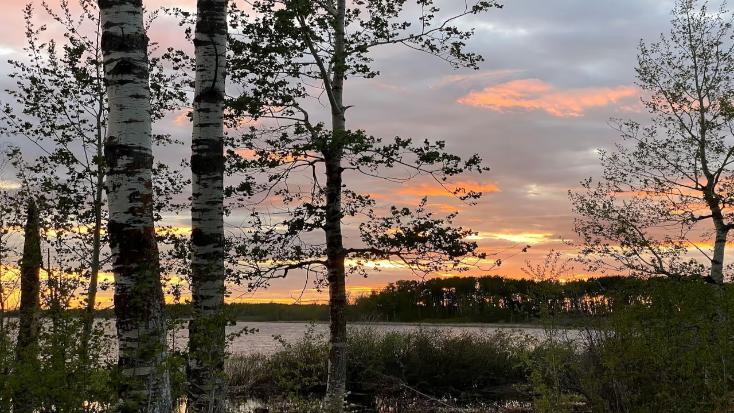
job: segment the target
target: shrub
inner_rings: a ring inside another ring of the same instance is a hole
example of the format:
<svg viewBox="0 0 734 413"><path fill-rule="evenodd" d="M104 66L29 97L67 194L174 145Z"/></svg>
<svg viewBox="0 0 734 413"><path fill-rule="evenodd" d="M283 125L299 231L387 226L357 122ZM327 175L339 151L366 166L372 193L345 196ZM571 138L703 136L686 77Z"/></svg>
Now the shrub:
<svg viewBox="0 0 734 413"><path fill-rule="evenodd" d="M520 357L528 337L503 333L455 333L434 328L422 329L406 332L382 332L370 327L351 328L349 336L348 390L353 393L379 394L383 397L402 395L407 391L437 397L447 397L465 402L477 399L503 399L520 397L514 385L523 381L526 375ZM231 388L238 394L265 398L274 394L297 396L312 394L321 395L325 390L328 346L323 336L314 334L312 329L297 343L281 342L281 348L271 355L237 355L230 358L227 364L227 372Z"/></svg>
<svg viewBox="0 0 734 413"><path fill-rule="evenodd" d="M589 326L575 370L588 403L594 412L734 412L734 382L731 373L734 362L734 322L734 291L729 285L717 286L690 279L673 282L652 279L648 281L645 294L637 297L632 304L620 307L608 317L595 319Z"/></svg>

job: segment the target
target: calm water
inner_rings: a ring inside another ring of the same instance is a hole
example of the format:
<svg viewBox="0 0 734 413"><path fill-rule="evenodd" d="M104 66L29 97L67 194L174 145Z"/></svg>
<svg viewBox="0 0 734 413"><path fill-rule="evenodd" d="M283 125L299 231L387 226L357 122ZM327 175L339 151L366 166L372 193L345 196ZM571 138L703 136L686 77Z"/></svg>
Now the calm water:
<svg viewBox="0 0 734 413"><path fill-rule="evenodd" d="M246 329L253 329L258 330L252 333L238 335L232 338L228 345L230 353L271 353L280 348L280 343L273 337L278 336L288 342L295 342L302 338L309 327L309 323L305 322L237 322L237 324L226 328L228 335L239 333ZM477 333L491 333L501 331L513 334L534 336L540 338L544 337L544 329L532 326L487 324L446 325L438 324L404 324L375 323L371 324L350 324L349 329L373 328L383 332L413 331L421 328L428 329L439 329L457 334L464 332ZM188 331L184 327L169 333L169 342L173 347L181 350L185 349L188 341ZM319 323L314 326L315 333L328 337L328 323ZM114 337L115 333L114 321L99 321L100 323L104 323L107 334ZM578 338L580 331L576 330L567 330L568 335L572 338ZM109 358L116 358L116 348L110 348L107 353ZM109 342L116 347L116 339ZM18 321L12 318L10 322Z"/></svg>
<svg viewBox="0 0 734 413"><path fill-rule="evenodd" d="M258 329L255 333L242 335L233 339L229 345L229 352L234 353L269 353L278 349L280 345L272 336L279 336L286 341L295 342L302 338L309 327L309 323L303 322L238 322L236 326L227 327L227 333L234 333L247 328ZM543 329L535 327L523 327L513 326L507 327L493 324L483 325L473 324L469 325L403 324L380 324L358 324L350 325L350 328L374 328L379 331L390 332L410 331L422 328L436 328L458 334L462 332L489 333L503 331L515 334L526 334L541 338L544 334ZM179 330L171 341L178 348L186 345L188 333L186 330ZM328 335L328 323L315 324L315 333ZM578 332L572 331L571 336L578 334Z"/></svg>

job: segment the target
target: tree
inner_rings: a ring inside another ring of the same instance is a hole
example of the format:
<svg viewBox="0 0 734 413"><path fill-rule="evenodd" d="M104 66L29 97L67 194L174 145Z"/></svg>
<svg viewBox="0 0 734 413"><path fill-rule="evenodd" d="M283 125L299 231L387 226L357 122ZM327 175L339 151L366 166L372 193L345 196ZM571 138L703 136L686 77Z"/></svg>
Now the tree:
<svg viewBox="0 0 734 413"><path fill-rule="evenodd" d="M106 187L109 203L109 218L108 229L113 260L112 265L115 278L115 312L119 345L118 368L122 378L119 388L120 403L119 410L123 412L145 411L159 413L169 413L172 409L169 374L164 365L167 353L166 344L166 319L163 293L160 278L159 255L154 225L152 132L151 128L152 118L149 81L148 40L144 26L142 2L138 0L98 0L102 28L101 41L106 89L109 102L108 128L104 151L107 170Z"/></svg>
<svg viewBox="0 0 734 413"><path fill-rule="evenodd" d="M26 222L24 234L24 247L20 271L21 275L20 300L20 317L18 331L18 337L16 345L16 368L23 370L28 369L38 369L37 359L40 307L40 270L42 266L42 257L41 253L39 215L35 200L29 199L27 204L26 215ZM13 411L23 413L36 411L29 398L29 389L33 387L28 381L29 376L20 371L21 382L15 392L13 400Z"/></svg>
<svg viewBox="0 0 734 413"><path fill-rule="evenodd" d="M660 42L650 44L640 43L637 72L638 86L650 96L642 101L653 117L652 125L644 127L633 121L613 121L627 144L617 144L614 152L600 151L604 169L603 181L595 185L591 179L583 182L586 193L568 193L576 211L582 216L576 220L575 230L583 239L582 253L590 257L591 270L626 270L639 275L663 275L676 277L687 274L708 274L711 282L722 283L725 279L725 248L729 233L734 227L734 216L731 209L734 204L734 109L734 45L731 41L732 18L723 6L717 13L709 13L705 4L698 8L696 0L677 0L673 10L672 29L668 36L661 36ZM713 248L703 245L713 241Z"/></svg>
<svg viewBox="0 0 734 413"><path fill-rule="evenodd" d="M385 216L375 211L375 199L346 188L345 175L354 174L405 182L417 176L428 176L466 202L481 195L451 184L450 177L467 171L486 171L476 155L465 160L445 152L445 142L415 144L409 139L396 138L392 143L347 128L344 84L347 77L375 78L379 73L369 67L371 48L388 44L402 44L448 61L453 67L475 67L482 57L464 51L464 41L473 34L451 25L461 16L480 13L498 5L493 1L481 1L465 7L464 11L433 26L439 9L429 0L416 1L422 12L417 30L410 31L411 23L399 20L406 0L345 1L266 0L252 3L255 19L235 7L231 8L232 23L240 32L230 37L229 75L244 91L229 102L231 127L239 126L243 117L273 122L244 134L241 139L230 137L228 150L229 174L261 172L266 177L260 182L249 179L226 189L236 204L253 208L251 227L243 230L247 242L238 243L231 264L240 266L245 258L253 287L267 283L267 279L301 269L329 289L330 319L329 360L327 393L323 408L327 411L341 411L346 388L346 322L344 311L347 301L345 284L347 271L364 273L363 263L380 260L394 260L423 273L449 268L463 270L462 257L473 256L480 260L487 257L477 251L476 243L464 241L473 231L451 226L454 213L445 219L434 218L424 199L416 209L392 207ZM314 121L317 117L307 109L305 100L315 94L327 96L330 124ZM347 246L342 221L363 219L359 226L360 242ZM408 176L384 174L384 170L398 165L410 171ZM269 216L266 205L273 202L270 196L279 198ZM316 231L324 231L320 241L312 233ZM347 259L357 264L348 267Z"/></svg>
<svg viewBox="0 0 734 413"><path fill-rule="evenodd" d="M41 150L42 155L31 164L21 166L24 173L36 175L25 177L27 185L22 196L32 196L39 199L41 209L48 219L41 220L52 226L54 236L56 249L62 261L69 264L68 270L80 273L89 279L87 303L88 322L84 332L84 342L91 331L95 299L98 287L98 276L103 258L102 247L104 241L102 233L104 200L103 195L104 166L102 160L102 142L106 125L106 103L101 73L101 57L98 44L99 34L93 39L83 36L79 31L85 18L93 23L99 23L88 1L80 1L83 10L82 19L78 22L72 19L68 3L63 1L60 15L44 3L45 12L65 29L67 44L62 44L60 56L56 41L38 42L47 26L36 27L33 22L35 9L30 4L25 7L24 14L29 62L12 60L8 63L17 70L10 76L17 81L17 89L5 90L17 106L6 102L1 115L5 123L1 130L10 136L24 137ZM17 145L11 152L11 158L16 165L25 163ZM89 254L75 254L81 249L87 249ZM24 108L21 115L15 111L18 106ZM81 231L80 226L90 230Z"/></svg>
<svg viewBox="0 0 734 413"><path fill-rule="evenodd" d="M15 139L9 153L23 184L23 190L7 196L20 202L30 196L38 201L43 239L52 250L57 269L72 283L76 283L79 291L86 290L85 311L81 336L82 352L85 352L92 333L98 289L107 287L98 283L100 271L109 271L108 237L104 229L107 224L106 198L104 188L106 170L103 151L108 119L107 98L103 75L99 11L94 0L78 0L78 15L67 0L63 0L56 7L42 2L44 13L65 36L61 39L50 38L47 29L54 25L35 25L38 16L31 4L23 9L26 26L26 60L9 60L16 87L6 90L7 97L0 112L0 131ZM167 74L159 59L151 56L149 63L151 73L153 121L161 119L166 112L181 105L185 96L177 75ZM178 207L166 201L188 183L178 173L159 161L154 169L157 212L163 205L169 210ZM155 134L154 141L157 145L174 143L168 135ZM154 13L147 21L149 26L155 17Z"/></svg>
<svg viewBox="0 0 734 413"><path fill-rule="evenodd" d="M13 261L16 244L12 241L18 231L11 223L14 219L15 209L4 202L0 202L0 373L0 399L0 408L9 411L12 403L11 370L15 357L13 346L15 342L11 336L15 331L7 318L7 311L11 309L10 299L18 290L17 270L10 268L9 263ZM14 185L4 179L4 172L10 161L5 152L5 145L0 145L0 200L6 200Z"/></svg>
<svg viewBox="0 0 734 413"><path fill-rule="evenodd" d="M225 72L227 40L227 0L198 0L194 43L196 57L195 94L193 102L193 132L191 166L193 181L192 191L191 284L193 311L189 329L188 396L187 408L194 412L224 412L225 406L226 383L224 378L225 332L226 321L223 312L225 287L224 248L224 206L223 201Z"/></svg>

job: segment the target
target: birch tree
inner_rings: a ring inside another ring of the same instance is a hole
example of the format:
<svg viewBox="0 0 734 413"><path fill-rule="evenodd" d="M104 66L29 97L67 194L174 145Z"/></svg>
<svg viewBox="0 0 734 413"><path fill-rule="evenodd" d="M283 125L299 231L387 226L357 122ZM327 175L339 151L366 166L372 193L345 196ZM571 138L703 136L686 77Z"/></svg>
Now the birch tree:
<svg viewBox="0 0 734 413"><path fill-rule="evenodd" d="M227 0L198 0L194 41L196 69L195 74L195 94L193 104L193 131L191 164L192 176L192 232L191 285L193 312L189 328L188 399L187 408L193 412L224 412L226 388L224 373L225 335L226 322L223 312L225 287L223 178L224 168L224 118L225 74L227 39Z"/></svg>
<svg viewBox="0 0 734 413"><path fill-rule="evenodd" d="M148 57L147 52L148 40L144 26L142 2L138 0L98 0L102 31L101 40L106 88L109 102L108 129L104 151L107 170L106 184L109 206L109 220L108 227L113 260L112 265L115 278L115 310L119 347L118 366L122 379L119 389L120 411L166 413L172 410L169 373L164 365L166 358L166 319L163 293L161 285L158 248L155 234L152 177L153 162Z"/></svg>
<svg viewBox="0 0 734 413"><path fill-rule="evenodd" d="M338 1L269 0L252 3L253 17L235 8L229 12L239 32L232 36L229 77L241 87L242 93L231 101L232 127L237 127L243 116L277 121L276 127L253 128L240 139L232 138L229 152L229 174L261 172L265 176L261 182L248 179L226 191L242 204L265 205L277 197L284 205L275 207L271 216L254 206L250 229L243 229L248 240L238 246L231 265L242 264L242 260L252 260L248 268L252 287L300 269L329 289L330 321L328 383L323 409L330 412L342 411L346 385L346 272L362 273L363 265L347 266L348 259L361 263L394 259L421 273L445 269L462 269L462 257L486 258L474 243L463 240L474 232L452 225L453 214L442 220L428 210L425 198L415 209L392 207L385 216L376 211L374 198L349 190L344 176L353 173L404 183L417 176L427 176L468 203L481 195L451 184L450 177L464 172L485 170L478 155L465 159L446 153L444 141L415 144L409 139L396 138L391 143L347 128L348 103L344 93L345 79L357 77L371 78L380 74L369 67L371 49L388 44L401 44L439 57L454 67L475 67L482 57L464 50L465 42L472 34L453 25L454 20L501 6L490 0L467 4L461 13L437 22L438 8L429 0L415 2L421 11L416 30L402 16L406 0ZM307 110L304 100L323 94L327 103L329 124L315 121L317 115ZM346 246L342 221L354 217L365 217L359 226L360 242ZM383 172L397 166L410 171L406 177ZM323 233L321 241L315 238L314 230Z"/></svg>
<svg viewBox="0 0 734 413"><path fill-rule="evenodd" d="M582 216L576 220L575 230L582 238L584 255L588 256L592 269L628 270L636 274L673 276L705 274L711 282L722 283L726 279L725 250L730 231L734 228L734 107L734 44L731 31L733 18L724 5L714 14L696 0L677 0L673 11L672 30L655 43L640 42L637 71L638 86L650 96L642 101L653 117L650 127L632 121L612 120L626 142L617 144L614 151L600 151L604 172L602 182L595 184L591 179L582 183L587 192L569 193L575 211Z"/></svg>

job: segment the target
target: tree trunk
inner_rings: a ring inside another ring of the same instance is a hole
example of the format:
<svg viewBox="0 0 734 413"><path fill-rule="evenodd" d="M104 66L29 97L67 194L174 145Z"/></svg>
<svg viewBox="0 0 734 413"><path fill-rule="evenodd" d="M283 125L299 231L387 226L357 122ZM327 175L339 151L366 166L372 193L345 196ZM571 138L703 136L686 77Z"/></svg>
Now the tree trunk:
<svg viewBox="0 0 734 413"><path fill-rule="evenodd" d="M710 275L713 281L719 284L723 284L724 280L724 259L725 250L729 229L724 225L723 220L720 222L715 219L715 226L716 230L714 248L714 252L712 260Z"/></svg>
<svg viewBox="0 0 734 413"><path fill-rule="evenodd" d="M330 158L327 154L326 159L327 176L326 189L327 205L325 226L327 250L327 279L329 287L330 329L329 343L328 372L327 390L324 409L329 412L341 412L346 389L347 335L345 313L346 302L345 275L345 259L341 226L341 189L342 181L340 161L341 157Z"/></svg>
<svg viewBox="0 0 734 413"><path fill-rule="evenodd" d="M324 155L327 178L326 187L326 218L325 229L327 249L327 279L329 286L330 329L327 390L324 408L329 412L341 412L346 391L347 333L346 328L345 309L347 304L345 282L346 284L345 258L341 225L342 211L341 207L342 187L342 171L343 141L346 130L345 109L343 103L343 90L345 71L345 22L346 4L345 0L339 0L337 6L337 15L335 19L334 72L331 81L331 87L334 100L331 107L333 136Z"/></svg>
<svg viewBox="0 0 734 413"><path fill-rule="evenodd" d="M707 163L702 155L702 167L704 172L708 178L708 181L704 191L704 198L710 211L715 231L714 253L711 260L710 277L712 281L719 285L724 282L724 269L725 249L728 236L729 228L725 222L723 212L718 198L714 190L714 178L708 170Z"/></svg>
<svg viewBox="0 0 734 413"><path fill-rule="evenodd" d="M40 299L40 270L42 263L39 229L40 229L38 211L35 202L31 198L28 202L27 211L27 219L24 234L24 246L21 267L21 286L20 311L17 343L16 348L16 363L17 373L20 379L14 395L14 413L34 412L34 407L29 397L28 388L32 387L28 380L32 375L23 374L24 372L37 370L37 349L38 343Z"/></svg>
<svg viewBox="0 0 734 413"><path fill-rule="evenodd" d="M109 211L108 227L115 285L114 301L119 347L118 366L120 377L118 385L119 405L116 410L124 413L133 412L169 413L172 409L169 376L165 363L167 355L166 340L166 320L163 293L160 278L159 257L153 219L151 115L147 50L148 39L144 29L142 0L99 0L105 80L109 105L109 123L105 149Z"/></svg>
<svg viewBox="0 0 734 413"><path fill-rule="evenodd" d="M84 322L83 326L82 347L82 361L87 361L90 341L94 322L96 298L98 287L98 281L100 266L102 219L103 195L104 188L105 168L102 160L104 155L103 151L102 120L102 115L104 108L104 103L101 93L100 95L97 119L97 155L96 188L94 204L95 219L92 246L92 254L90 268L90 278L88 287L87 302Z"/></svg>
<svg viewBox="0 0 734 413"><path fill-rule="evenodd" d="M189 361L187 367L188 389L188 411L214 413L225 412L226 381L224 375L225 340L224 293L224 261L223 198L224 146L223 123L227 25L227 0L198 0L195 39L196 69L191 167L192 171L192 277L191 281L193 312L189 327Z"/></svg>

